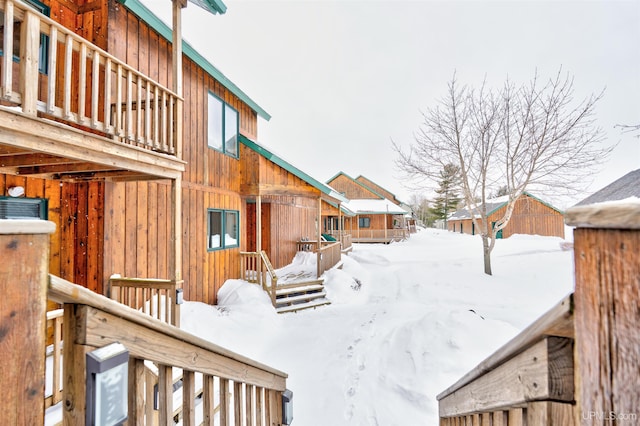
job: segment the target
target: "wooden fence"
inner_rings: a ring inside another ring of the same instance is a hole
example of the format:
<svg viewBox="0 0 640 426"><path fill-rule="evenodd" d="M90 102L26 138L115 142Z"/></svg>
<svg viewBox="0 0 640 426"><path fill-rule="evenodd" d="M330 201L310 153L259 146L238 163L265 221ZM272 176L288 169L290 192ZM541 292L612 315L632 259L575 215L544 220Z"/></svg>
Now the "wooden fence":
<svg viewBox="0 0 640 426"><path fill-rule="evenodd" d="M318 257L317 276L319 277L325 272L337 265L341 260L341 242L332 242L330 243L323 243L317 253Z"/></svg>
<svg viewBox="0 0 640 426"><path fill-rule="evenodd" d="M37 12L31 7L19 0L0 0L0 10L4 16L2 32L3 38L3 52L14 52L1 57L2 78L0 82L0 99L19 106L25 114L34 116L39 113L107 135L126 144L172 155L178 155L180 148L178 135L174 128L177 118L178 104L183 101L181 97L49 18ZM47 64L39 64L41 49L46 52ZM43 66L47 73L38 72Z"/></svg>
<svg viewBox="0 0 640 426"><path fill-rule="evenodd" d="M441 425L587 425L636 424L640 417L640 389L637 385L640 369L640 330L637 325L640 298L640 203L632 202L575 207L566 212L566 224L577 227L574 234L575 292L438 396Z"/></svg>
<svg viewBox="0 0 640 426"><path fill-rule="evenodd" d="M396 228L390 229L376 229L358 228L352 234L352 241L356 243L387 243L395 241L401 241L408 238L408 231L405 229Z"/></svg>

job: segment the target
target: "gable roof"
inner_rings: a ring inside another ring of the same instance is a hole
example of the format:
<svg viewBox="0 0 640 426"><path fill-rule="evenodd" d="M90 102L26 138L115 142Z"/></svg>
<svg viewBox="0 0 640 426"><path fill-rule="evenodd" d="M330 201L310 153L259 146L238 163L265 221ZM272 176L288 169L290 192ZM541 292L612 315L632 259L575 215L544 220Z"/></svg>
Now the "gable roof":
<svg viewBox="0 0 640 426"><path fill-rule="evenodd" d="M392 196L393 200L400 202L396 195L387 189L377 184L377 183L363 175L359 175L355 180L361 183L373 191L377 193L380 190L385 192ZM371 185L373 185L377 188L371 188ZM365 181L367 182L362 182L361 179Z"/></svg>
<svg viewBox="0 0 640 426"><path fill-rule="evenodd" d="M640 168L625 175L576 204L576 206L585 205L611 201L617 201L632 197L636 197L640 198Z"/></svg>
<svg viewBox="0 0 640 426"><path fill-rule="evenodd" d="M335 175L331 178L326 181L327 184L329 184L339 177L341 176L345 177L348 181L353 183L371 193L376 197L380 199L385 199L385 197L366 185L361 182L358 181L345 173L341 171Z"/></svg>
<svg viewBox="0 0 640 426"><path fill-rule="evenodd" d="M266 120L270 120L271 116L245 93L223 74L204 57L191 46L187 42L183 41L183 53L197 64L211 76L218 81L228 90L246 104L261 117ZM171 43L172 39L172 29L147 8L138 0L117 0L167 40ZM219 13L226 11L226 7L221 0L189 0L206 10L214 9ZM218 9L223 10L222 12L218 12Z"/></svg>
<svg viewBox="0 0 640 426"><path fill-rule="evenodd" d="M239 136L239 141L243 144L268 160L281 167L312 186L329 196L342 202L348 201L344 196L336 191L328 185L322 183L305 173L268 149L257 142L252 140L241 134Z"/></svg>
<svg viewBox="0 0 640 426"><path fill-rule="evenodd" d="M503 196L492 199L486 200L487 217L489 216L504 206L506 206L508 202L508 196ZM458 220L471 219L471 215L467 209L460 209L453 213L449 216L448 220ZM531 198L552 209L562 214L563 212L557 208L535 196L525 191L522 195L526 195L527 197ZM478 208L474 208L474 212L476 212Z"/></svg>

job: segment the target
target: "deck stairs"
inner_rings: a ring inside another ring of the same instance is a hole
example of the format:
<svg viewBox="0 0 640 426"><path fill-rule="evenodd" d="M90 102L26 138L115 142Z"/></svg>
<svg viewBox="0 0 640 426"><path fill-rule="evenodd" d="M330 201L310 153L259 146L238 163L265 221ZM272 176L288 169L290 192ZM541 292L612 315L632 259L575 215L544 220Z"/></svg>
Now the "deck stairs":
<svg viewBox="0 0 640 426"><path fill-rule="evenodd" d="M318 279L288 284L278 284L276 291L276 303L275 308L278 313L288 313L330 304L331 302L327 299L322 279Z"/></svg>

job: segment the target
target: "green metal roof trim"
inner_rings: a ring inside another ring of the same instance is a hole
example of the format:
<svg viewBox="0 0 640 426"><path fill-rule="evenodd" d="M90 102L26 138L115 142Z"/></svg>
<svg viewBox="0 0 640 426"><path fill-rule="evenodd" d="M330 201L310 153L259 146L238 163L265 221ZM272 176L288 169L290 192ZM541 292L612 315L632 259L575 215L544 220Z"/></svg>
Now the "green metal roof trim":
<svg viewBox="0 0 640 426"><path fill-rule="evenodd" d="M191 46L187 42L183 42L183 53L206 71L210 75L218 81L232 93L245 103L261 117L266 120L270 120L271 116L245 93L225 76L206 59ZM170 42L172 41L172 29L147 8L138 0L116 0L120 3L124 5L163 37ZM226 6L219 0L198 0L198 4L203 2L210 3L221 3L226 11Z"/></svg>
<svg viewBox="0 0 640 426"><path fill-rule="evenodd" d="M188 1L214 14L224 14L227 8L225 4L220 0L190 0Z"/></svg>
<svg viewBox="0 0 640 426"><path fill-rule="evenodd" d="M294 175L313 186L317 189L326 194L343 202L349 201L346 198L327 185L320 182L305 173L277 155L273 153L254 141L241 134L239 136L239 141L246 146L264 157L275 164L283 168Z"/></svg>

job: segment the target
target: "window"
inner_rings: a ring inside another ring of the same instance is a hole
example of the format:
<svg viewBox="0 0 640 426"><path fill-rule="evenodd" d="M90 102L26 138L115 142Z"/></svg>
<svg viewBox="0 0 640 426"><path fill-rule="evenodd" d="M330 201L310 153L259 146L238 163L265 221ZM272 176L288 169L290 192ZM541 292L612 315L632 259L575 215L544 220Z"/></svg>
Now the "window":
<svg viewBox="0 0 640 426"><path fill-rule="evenodd" d="M212 148L234 157L238 158L238 133L239 117L237 111L210 92L209 91L208 102L208 146Z"/></svg>
<svg viewBox="0 0 640 426"><path fill-rule="evenodd" d="M359 227L362 228L369 228L370 226L370 218L368 217L360 217L359 220Z"/></svg>
<svg viewBox="0 0 640 426"><path fill-rule="evenodd" d="M40 37L39 54L39 71L44 74L47 74L48 70L48 43L49 37L46 35L41 33ZM21 22L14 20L13 39L13 60L17 62L19 61L20 53L20 44ZM50 16L50 8L44 4L37 0L23 0L29 5L45 16ZM5 54L2 50L4 45L4 29L0 28L0 55ZM4 19L4 13L0 11L0 27L3 27Z"/></svg>
<svg viewBox="0 0 640 426"><path fill-rule="evenodd" d="M47 199L33 198L24 198L0 197L0 219L36 219L47 220L48 216Z"/></svg>
<svg viewBox="0 0 640 426"><path fill-rule="evenodd" d="M209 209L207 221L208 227L207 249L210 251L215 250L235 247L239 247L239 211L233 211L213 209Z"/></svg>

